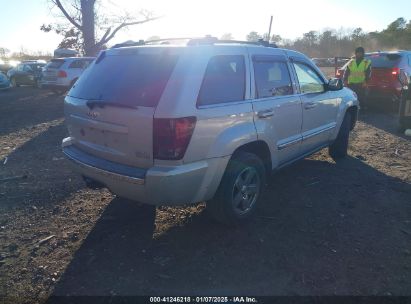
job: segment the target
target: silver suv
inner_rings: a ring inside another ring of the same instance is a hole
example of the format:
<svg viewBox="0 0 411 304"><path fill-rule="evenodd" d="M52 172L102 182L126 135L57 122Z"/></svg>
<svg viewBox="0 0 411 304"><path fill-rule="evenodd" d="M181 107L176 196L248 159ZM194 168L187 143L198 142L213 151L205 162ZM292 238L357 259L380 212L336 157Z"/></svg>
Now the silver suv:
<svg viewBox="0 0 411 304"><path fill-rule="evenodd" d="M42 72L41 80L39 86L45 89L50 89L58 91L65 91L71 88L84 71L90 64L94 59L93 57L70 57L66 58L60 58L52 59L44 68Z"/></svg>
<svg viewBox="0 0 411 304"><path fill-rule="evenodd" d="M261 45L202 39L181 46L160 44L118 48L103 51L70 91L65 100L65 111L69 137L62 140L63 151L90 185L97 183L105 186L118 196L154 205L176 205L206 201L208 210L213 217L224 223L235 224L249 217L255 210L257 202L269 173L328 146L330 154L335 160L346 156L350 130L355 126L359 106L356 95L337 79L327 80L310 59L298 52Z"/></svg>

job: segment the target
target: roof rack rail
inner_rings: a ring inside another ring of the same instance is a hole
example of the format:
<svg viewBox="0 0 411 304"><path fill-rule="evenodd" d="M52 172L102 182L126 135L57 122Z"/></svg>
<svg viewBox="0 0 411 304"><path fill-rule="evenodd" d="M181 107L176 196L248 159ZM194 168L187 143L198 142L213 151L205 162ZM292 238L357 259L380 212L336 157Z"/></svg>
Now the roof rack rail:
<svg viewBox="0 0 411 304"><path fill-rule="evenodd" d="M194 38L173 38L150 40L149 41L139 40L138 42L132 41L128 41L114 45L110 48L118 48L123 47L144 45L157 44L157 43L162 44L170 44L171 41L178 41L187 40L187 45L190 46L206 45L223 44L239 44L256 45L268 47L277 48L276 44L260 39L257 41L252 41L230 40L221 40L212 36L208 35L204 37Z"/></svg>

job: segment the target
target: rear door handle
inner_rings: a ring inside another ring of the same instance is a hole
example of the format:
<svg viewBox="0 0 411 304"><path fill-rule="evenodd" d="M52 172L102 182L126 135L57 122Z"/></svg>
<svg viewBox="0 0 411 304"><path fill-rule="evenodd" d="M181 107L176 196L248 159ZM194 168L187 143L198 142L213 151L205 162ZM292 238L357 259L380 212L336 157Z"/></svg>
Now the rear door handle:
<svg viewBox="0 0 411 304"><path fill-rule="evenodd" d="M304 108L308 110L309 109L315 108L317 104L314 102L308 102L304 104Z"/></svg>
<svg viewBox="0 0 411 304"><path fill-rule="evenodd" d="M270 117L274 115L274 109L270 108L272 109L268 109L257 112L257 116L260 118L266 118Z"/></svg>

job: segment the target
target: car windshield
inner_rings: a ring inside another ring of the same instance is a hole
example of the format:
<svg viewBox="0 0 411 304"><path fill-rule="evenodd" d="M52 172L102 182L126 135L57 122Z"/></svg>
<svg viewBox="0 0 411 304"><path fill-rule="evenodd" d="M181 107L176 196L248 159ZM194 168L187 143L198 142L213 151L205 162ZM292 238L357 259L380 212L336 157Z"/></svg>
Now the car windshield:
<svg viewBox="0 0 411 304"><path fill-rule="evenodd" d="M69 93L70 96L84 99L105 101L133 106L142 106L155 107L160 98L178 59L178 55L172 55L166 52L151 54L147 53L141 54L114 54L105 55L104 52L84 74Z"/></svg>
<svg viewBox="0 0 411 304"><path fill-rule="evenodd" d="M374 68L391 68L396 67L399 62L401 58L401 55L397 53L379 53L375 54L371 54L366 56L367 59L371 60L372 64L371 66Z"/></svg>

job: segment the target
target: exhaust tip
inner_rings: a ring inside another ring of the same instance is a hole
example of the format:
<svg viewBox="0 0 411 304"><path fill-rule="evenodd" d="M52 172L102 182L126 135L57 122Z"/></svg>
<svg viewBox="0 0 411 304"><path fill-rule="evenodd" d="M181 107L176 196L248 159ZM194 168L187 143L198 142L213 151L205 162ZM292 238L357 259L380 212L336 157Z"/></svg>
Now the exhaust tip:
<svg viewBox="0 0 411 304"><path fill-rule="evenodd" d="M102 183L91 178L84 176L82 176L84 181L85 182L87 187L91 189L96 190L104 188L106 188L106 186Z"/></svg>

